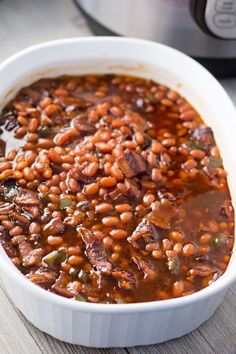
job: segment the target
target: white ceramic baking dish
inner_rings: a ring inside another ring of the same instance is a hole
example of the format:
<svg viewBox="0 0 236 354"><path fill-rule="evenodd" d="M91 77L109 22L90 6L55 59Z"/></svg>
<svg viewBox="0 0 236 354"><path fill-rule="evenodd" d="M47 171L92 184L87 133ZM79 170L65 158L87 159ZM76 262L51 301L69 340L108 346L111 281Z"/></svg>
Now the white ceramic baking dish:
<svg viewBox="0 0 236 354"><path fill-rule="evenodd" d="M232 103L222 87L203 67L185 55L175 50L165 46L147 41L125 38L93 38L70 39L44 43L25 50L6 60L0 67L0 102L1 108L13 96L19 88L41 77L52 76L63 74L106 73L120 73L145 77L166 84L179 92L189 100L200 113L207 124L211 126L222 155L225 167L229 174L229 184L234 206L236 201L236 160L233 155L236 150L236 112ZM229 286L236 278L236 258L234 253L227 270L221 278L208 287L194 294L180 298L154 302L131 304L96 304L79 302L59 296L44 290L27 280L12 264L0 246L0 276L9 295L15 304L30 322L43 331L48 333L57 338L67 342L95 347L122 347L157 343L186 334L196 328L210 317L221 302Z"/></svg>

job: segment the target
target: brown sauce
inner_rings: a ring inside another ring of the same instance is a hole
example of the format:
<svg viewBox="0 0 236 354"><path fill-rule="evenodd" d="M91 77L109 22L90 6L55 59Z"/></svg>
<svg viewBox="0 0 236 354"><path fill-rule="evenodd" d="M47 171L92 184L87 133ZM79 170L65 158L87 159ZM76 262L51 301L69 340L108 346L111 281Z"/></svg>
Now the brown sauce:
<svg viewBox="0 0 236 354"><path fill-rule="evenodd" d="M150 80L116 75L88 76L77 77L66 76L52 79L42 79L21 90L11 102L7 104L1 115L0 168L0 242L14 264L35 284L60 295L82 301L112 303L127 303L160 300L191 294L209 285L224 273L230 258L234 240L234 214L227 182L227 176L211 129L204 124L200 116L188 102L177 93L164 86Z"/></svg>

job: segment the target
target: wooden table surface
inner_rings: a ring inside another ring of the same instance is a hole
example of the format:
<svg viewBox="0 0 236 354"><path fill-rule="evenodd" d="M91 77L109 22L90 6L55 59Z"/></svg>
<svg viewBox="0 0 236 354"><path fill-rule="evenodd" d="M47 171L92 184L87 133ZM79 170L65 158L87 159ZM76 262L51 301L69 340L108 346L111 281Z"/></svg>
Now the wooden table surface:
<svg viewBox="0 0 236 354"><path fill-rule="evenodd" d="M139 353L148 354L156 353L177 354L223 354L231 354L236 353L236 283L228 292L222 304L217 310L211 319L205 323L199 328L186 336L162 344L142 347L110 349L95 349L76 346L61 342L42 332L29 323L15 307L5 292L4 288L0 286L0 354L38 354L83 353L90 354L106 353L121 354L126 353L135 354ZM84 36L91 34L86 22L71 0L1 0L0 5L0 61L17 51L32 44L47 40L65 37ZM221 81L236 105L236 79L222 80Z"/></svg>

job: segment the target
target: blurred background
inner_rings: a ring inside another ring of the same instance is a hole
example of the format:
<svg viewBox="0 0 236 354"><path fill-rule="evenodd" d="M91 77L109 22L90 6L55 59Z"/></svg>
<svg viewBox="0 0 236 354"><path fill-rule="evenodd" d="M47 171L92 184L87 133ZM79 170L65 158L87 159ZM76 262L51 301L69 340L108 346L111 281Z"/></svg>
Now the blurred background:
<svg viewBox="0 0 236 354"><path fill-rule="evenodd" d="M91 35L92 34L84 18L79 11L73 0L0 0L0 61L20 50L24 48L37 43L54 39Z"/></svg>
<svg viewBox="0 0 236 354"><path fill-rule="evenodd" d="M96 35L100 34L111 35L112 33L150 39L175 47L196 58L208 67L220 81L230 95L232 99L236 104L236 0L95 0L0 0L0 62L16 52L31 45L44 41L60 38ZM206 29L206 18L209 24ZM216 26L212 26L213 19L215 22Z"/></svg>
<svg viewBox="0 0 236 354"><path fill-rule="evenodd" d="M153 40L176 48L195 58L218 77L229 77L236 76L236 0L108 0L0 0L0 60L4 59L15 52L30 45L51 39L92 35L122 35Z"/></svg>

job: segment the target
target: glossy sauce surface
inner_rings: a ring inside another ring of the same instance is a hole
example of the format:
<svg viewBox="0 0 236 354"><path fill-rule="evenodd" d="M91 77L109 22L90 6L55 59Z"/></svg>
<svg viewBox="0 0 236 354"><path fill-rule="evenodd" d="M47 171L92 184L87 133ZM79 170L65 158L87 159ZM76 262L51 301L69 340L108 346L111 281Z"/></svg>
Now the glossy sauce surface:
<svg viewBox="0 0 236 354"><path fill-rule="evenodd" d="M0 242L15 265L32 281L42 287L57 294L81 301L112 303L127 303L160 300L190 294L207 286L224 272L229 261L233 245L234 213L227 184L227 174L223 169L221 157L210 128L206 126L194 108L174 91L151 81L138 78L112 75L64 77L41 80L22 90L4 109L1 116L0 205Z"/></svg>

